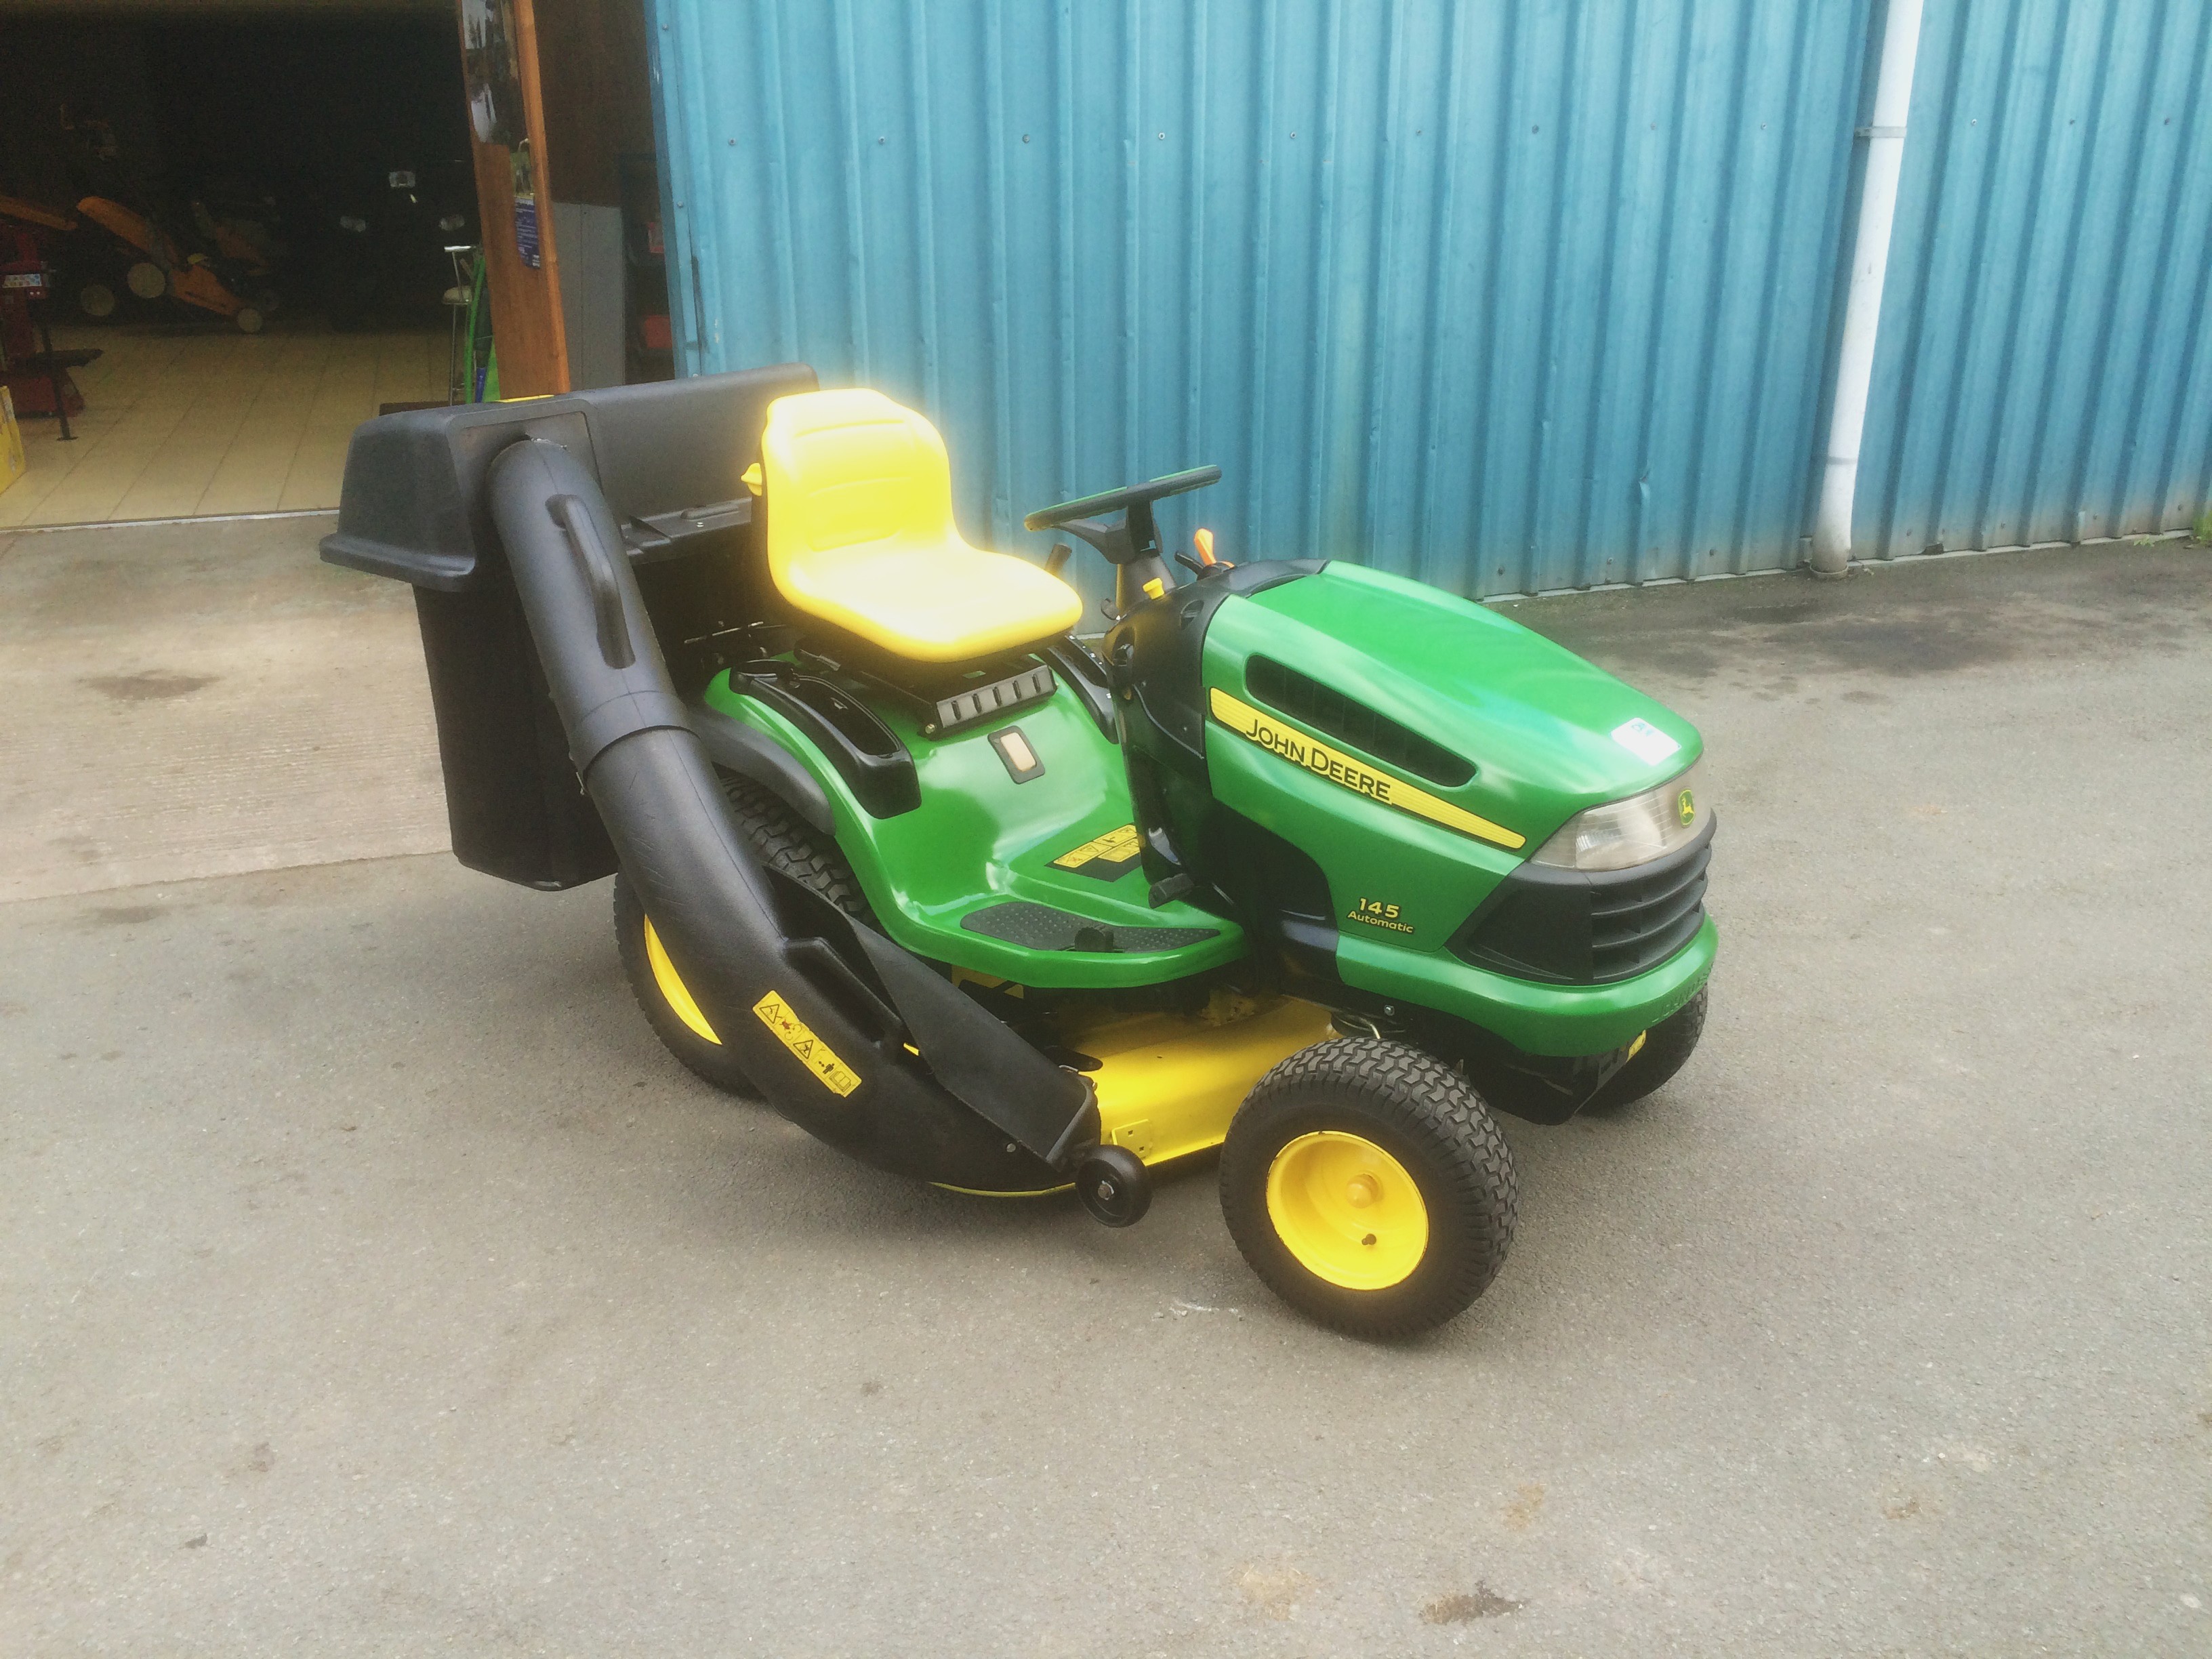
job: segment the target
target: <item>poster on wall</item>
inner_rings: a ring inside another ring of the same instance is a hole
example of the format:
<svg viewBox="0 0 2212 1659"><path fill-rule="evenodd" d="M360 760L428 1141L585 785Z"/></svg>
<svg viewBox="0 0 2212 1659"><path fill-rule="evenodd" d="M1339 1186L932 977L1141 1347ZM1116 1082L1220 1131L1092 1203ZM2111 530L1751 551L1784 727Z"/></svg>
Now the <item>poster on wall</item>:
<svg viewBox="0 0 2212 1659"><path fill-rule="evenodd" d="M540 237L538 204L531 150L526 138L511 150L511 180L514 207L515 237L519 256L527 266L535 269L541 267Z"/></svg>

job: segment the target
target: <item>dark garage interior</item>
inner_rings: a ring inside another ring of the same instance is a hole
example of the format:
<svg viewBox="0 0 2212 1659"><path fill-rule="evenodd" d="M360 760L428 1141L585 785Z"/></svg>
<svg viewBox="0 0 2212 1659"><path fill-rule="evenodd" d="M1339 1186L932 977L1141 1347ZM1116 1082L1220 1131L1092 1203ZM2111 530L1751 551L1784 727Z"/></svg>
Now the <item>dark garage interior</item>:
<svg viewBox="0 0 2212 1659"><path fill-rule="evenodd" d="M335 504L346 438L359 421L391 409L664 377L671 372L641 4L577 0L519 9L514 1L267 3L0 5L0 267L10 274L0 312L0 383L9 388L28 472L0 494L0 526L328 508ZM529 64L504 104L501 131L472 135L464 30L472 27Z"/></svg>

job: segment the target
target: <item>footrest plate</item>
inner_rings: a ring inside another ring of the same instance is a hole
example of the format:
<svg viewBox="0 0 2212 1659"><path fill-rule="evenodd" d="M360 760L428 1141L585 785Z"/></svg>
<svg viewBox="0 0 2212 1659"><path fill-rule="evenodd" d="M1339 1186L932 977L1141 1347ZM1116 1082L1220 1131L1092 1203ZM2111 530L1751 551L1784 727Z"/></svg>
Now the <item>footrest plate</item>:
<svg viewBox="0 0 2212 1659"><path fill-rule="evenodd" d="M1119 926L1102 922L1053 907L1029 901L1010 900L969 913L960 922L964 929L1032 949L1104 954L1148 954L1178 950L1217 938L1220 930L1215 928Z"/></svg>

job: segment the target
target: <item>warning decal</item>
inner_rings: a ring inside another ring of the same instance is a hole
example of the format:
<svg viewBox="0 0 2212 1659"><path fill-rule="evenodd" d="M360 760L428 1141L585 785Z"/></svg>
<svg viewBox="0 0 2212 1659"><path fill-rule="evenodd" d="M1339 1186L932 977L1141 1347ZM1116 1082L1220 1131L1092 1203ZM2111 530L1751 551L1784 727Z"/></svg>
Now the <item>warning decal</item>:
<svg viewBox="0 0 2212 1659"><path fill-rule="evenodd" d="M831 1051L775 992L769 991L752 1008L763 1022L832 1092L841 1097L848 1096L859 1087L862 1079Z"/></svg>
<svg viewBox="0 0 2212 1659"><path fill-rule="evenodd" d="M1140 861L1140 841L1134 823L1123 825L1091 840L1050 860L1053 866L1108 881L1118 878Z"/></svg>

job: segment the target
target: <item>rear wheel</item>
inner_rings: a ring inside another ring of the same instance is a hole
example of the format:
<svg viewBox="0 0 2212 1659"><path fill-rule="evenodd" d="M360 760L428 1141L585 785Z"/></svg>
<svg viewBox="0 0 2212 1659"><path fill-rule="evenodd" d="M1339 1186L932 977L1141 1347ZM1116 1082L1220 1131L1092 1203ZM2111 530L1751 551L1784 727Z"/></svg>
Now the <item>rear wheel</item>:
<svg viewBox="0 0 2212 1659"><path fill-rule="evenodd" d="M751 1080L732 1058L680 979L627 876L618 872L614 884L614 921L623 965L635 1000L663 1045L689 1070L718 1088L737 1093L753 1093Z"/></svg>
<svg viewBox="0 0 2212 1659"><path fill-rule="evenodd" d="M1256 1084L1231 1123L1219 1165L1222 1203L1231 1234L1255 1272L1283 1299L1318 1322L1361 1337L1407 1336L1450 1320L1485 1290L1503 1263L1515 1225L1518 1188L1510 1151L1483 1101L1452 1071L1421 1052L1395 1042L1350 1038L1318 1044L1282 1061Z"/></svg>
<svg viewBox="0 0 2212 1659"><path fill-rule="evenodd" d="M1594 1096L1585 1109L1601 1112L1626 1106L1651 1094L1672 1079L1686 1063L1699 1041L1707 1008L1707 988L1702 986L1689 1003L1648 1030L1643 1046Z"/></svg>
<svg viewBox="0 0 2212 1659"><path fill-rule="evenodd" d="M88 321L106 322L113 319L120 302L114 289L105 281L92 279L79 283L74 291L75 307L80 316Z"/></svg>
<svg viewBox="0 0 2212 1659"><path fill-rule="evenodd" d="M719 1089L745 1095L757 1092L750 1079L736 1062L680 978L627 874L618 872L614 883L614 920L621 959L634 997L664 1046L686 1067ZM831 839L820 835L778 798L746 780L722 773L720 780L738 824L765 866L779 870L856 917L868 916L867 906L850 867Z"/></svg>
<svg viewBox="0 0 2212 1659"><path fill-rule="evenodd" d="M250 335L258 333L264 325L265 319L262 310L252 306L246 306L240 308L234 315L234 325L242 332Z"/></svg>

